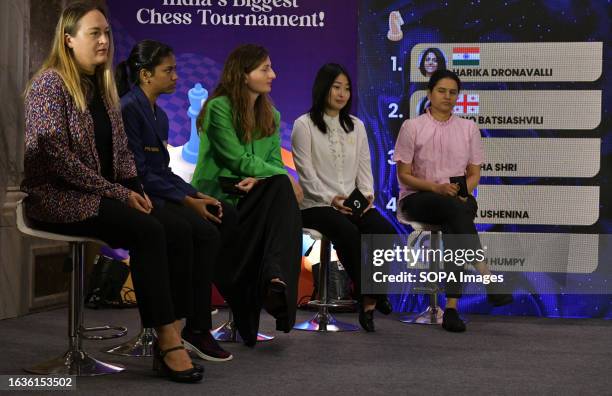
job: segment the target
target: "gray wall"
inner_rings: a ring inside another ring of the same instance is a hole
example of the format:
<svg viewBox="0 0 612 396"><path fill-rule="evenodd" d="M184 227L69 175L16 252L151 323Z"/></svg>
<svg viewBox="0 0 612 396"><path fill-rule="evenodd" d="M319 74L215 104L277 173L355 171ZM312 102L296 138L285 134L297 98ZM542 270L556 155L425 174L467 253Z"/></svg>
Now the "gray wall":
<svg viewBox="0 0 612 396"><path fill-rule="evenodd" d="M0 0L0 250L0 319L24 314L32 310L36 303L33 299L32 290L36 281L33 276L33 265L35 257L53 252L64 245L47 241L23 237L15 227L15 204L24 196L19 191L19 185L23 176L24 129L23 92L29 79L39 68L49 52L56 24L63 8L73 0Z"/></svg>

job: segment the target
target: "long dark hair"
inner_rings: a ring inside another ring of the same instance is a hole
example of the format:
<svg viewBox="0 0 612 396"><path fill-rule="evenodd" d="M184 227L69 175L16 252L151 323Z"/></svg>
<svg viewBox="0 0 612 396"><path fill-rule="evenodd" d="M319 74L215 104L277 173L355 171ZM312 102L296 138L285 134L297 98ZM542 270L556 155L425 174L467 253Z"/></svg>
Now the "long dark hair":
<svg viewBox="0 0 612 396"><path fill-rule="evenodd" d="M336 78L341 74L345 75L349 83L349 87L352 91L352 83L349 75L345 68L338 64L334 63L328 63L321 67L316 75L312 90L312 105L309 111L310 118L317 127L323 133L327 133L327 126L323 117L329 95L330 90ZM354 123L350 115L350 110L352 102L352 93L346 104L339 112L339 121L346 134L354 130Z"/></svg>
<svg viewBox="0 0 612 396"><path fill-rule="evenodd" d="M427 73L425 69L425 59L428 53L432 53L436 56L437 66L438 64L436 71L442 70L446 70L446 61L444 55L440 49L432 47L427 49L423 52L419 66L419 69L423 76L427 76Z"/></svg>
<svg viewBox="0 0 612 396"><path fill-rule="evenodd" d="M128 92L133 85L140 85L139 73L143 69L153 73L156 66L160 65L163 59L173 54L172 48L166 44L153 40L143 40L136 44L132 49L128 58L118 64L115 70L115 75L119 96L122 96Z"/></svg>
<svg viewBox="0 0 612 396"><path fill-rule="evenodd" d="M204 119L209 101L220 96L227 96L232 106L232 117L233 125L241 135L239 137L244 142L249 142L255 139L272 136L276 131L277 127L274 117L272 102L268 94L260 94L255 101L254 110L251 110L249 92L244 77L260 66L269 57L269 53L264 47L253 44L246 44L238 47L232 51L225 62L220 82L204 104L197 118L197 125L201 128L204 124ZM200 129L199 133L206 133ZM253 134L257 131L258 135Z"/></svg>

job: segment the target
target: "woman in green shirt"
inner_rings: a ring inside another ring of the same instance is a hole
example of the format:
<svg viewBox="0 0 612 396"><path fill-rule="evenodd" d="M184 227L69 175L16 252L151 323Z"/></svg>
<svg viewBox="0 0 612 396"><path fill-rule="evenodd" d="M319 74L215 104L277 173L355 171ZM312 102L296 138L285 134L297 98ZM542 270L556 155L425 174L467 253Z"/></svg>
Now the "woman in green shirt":
<svg viewBox="0 0 612 396"><path fill-rule="evenodd" d="M236 205L239 215L239 231L231 245L224 249L225 258L215 270L215 282L233 311L236 326L245 343L250 346L255 345L259 324L259 315L262 307L275 317L277 330L289 332L294 325L297 296L297 285L301 262L301 217L298 205L303 196L301 188L288 174L283 165L280 149L280 114L272 105L268 95L275 76L268 53L264 47L249 44L238 47L229 56L222 71L221 81L203 107L197 119L200 135L199 155L192 183L197 190L222 198Z"/></svg>

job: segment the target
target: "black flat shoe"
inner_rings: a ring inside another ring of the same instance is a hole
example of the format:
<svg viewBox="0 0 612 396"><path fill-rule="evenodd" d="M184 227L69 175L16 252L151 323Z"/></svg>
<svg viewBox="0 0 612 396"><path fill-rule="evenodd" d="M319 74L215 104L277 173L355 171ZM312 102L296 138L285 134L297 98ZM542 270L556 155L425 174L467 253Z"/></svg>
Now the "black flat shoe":
<svg viewBox="0 0 612 396"><path fill-rule="evenodd" d="M286 333L290 332L291 328L289 325L288 312L288 308L286 298L286 285L281 282L270 282L266 294L263 305L265 310L276 319L276 330L285 332Z"/></svg>
<svg viewBox="0 0 612 396"><path fill-rule="evenodd" d="M466 331L466 327L464 321L460 317L456 309L451 308L447 308L443 314L443 318L442 327L446 330L452 332L462 332Z"/></svg>
<svg viewBox="0 0 612 396"><path fill-rule="evenodd" d="M364 311L362 306L360 309L359 316L359 322L363 329L368 332L374 332L375 328L373 318L374 310L368 311Z"/></svg>
<svg viewBox="0 0 612 396"><path fill-rule="evenodd" d="M281 315L287 311L286 293L286 284L279 282L269 282L263 304L264 309L271 315L276 318L277 316Z"/></svg>
<svg viewBox="0 0 612 396"><path fill-rule="evenodd" d="M289 321L287 315L283 315L285 316L280 316L276 318L276 330L278 331L282 331L288 334L291 330L291 326L289 325Z"/></svg>
<svg viewBox="0 0 612 396"><path fill-rule="evenodd" d="M169 353L178 350L185 349L183 345L176 346L162 351L159 347L158 343L154 343L153 370L158 371L160 375L167 377L172 381L183 383L193 383L201 381L203 378L204 367L199 365L186 370L176 371L171 369L165 362L164 357Z"/></svg>
<svg viewBox="0 0 612 396"><path fill-rule="evenodd" d="M390 315L393 311L393 309L391 304L387 297L378 300L375 307L376 310L385 315Z"/></svg>

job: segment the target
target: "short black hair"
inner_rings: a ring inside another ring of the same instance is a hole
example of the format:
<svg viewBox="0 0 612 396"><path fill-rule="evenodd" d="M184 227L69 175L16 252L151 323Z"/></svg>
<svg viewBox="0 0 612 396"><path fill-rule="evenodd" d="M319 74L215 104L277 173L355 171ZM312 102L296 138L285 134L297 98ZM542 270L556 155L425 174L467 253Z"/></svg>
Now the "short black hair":
<svg viewBox="0 0 612 396"><path fill-rule="evenodd" d="M457 83L458 91L462 90L461 89L461 82L457 74L450 70L445 69L443 70L438 70L432 74L429 80L428 85L428 89L431 93L435 87L440 80L445 78L449 78L453 80Z"/></svg>

